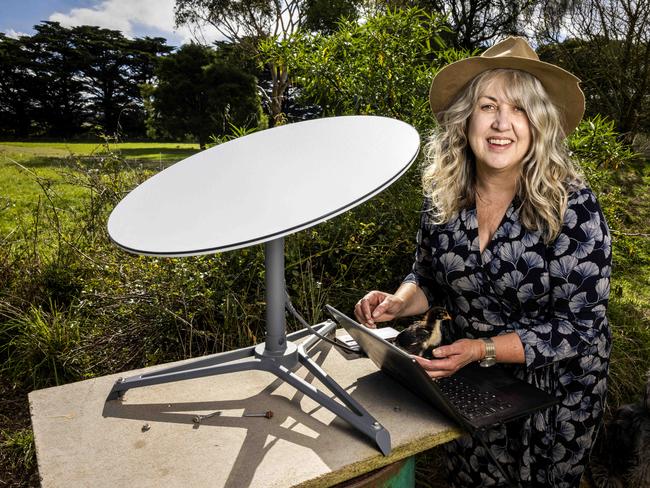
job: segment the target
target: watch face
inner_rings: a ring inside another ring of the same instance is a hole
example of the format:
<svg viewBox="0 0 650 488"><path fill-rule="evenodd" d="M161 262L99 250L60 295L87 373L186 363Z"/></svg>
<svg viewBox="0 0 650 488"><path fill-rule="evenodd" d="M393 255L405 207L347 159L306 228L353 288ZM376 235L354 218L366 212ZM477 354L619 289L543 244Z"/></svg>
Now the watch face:
<svg viewBox="0 0 650 488"><path fill-rule="evenodd" d="M487 358L483 360L478 364L482 367L490 367L496 364L496 359L494 358Z"/></svg>

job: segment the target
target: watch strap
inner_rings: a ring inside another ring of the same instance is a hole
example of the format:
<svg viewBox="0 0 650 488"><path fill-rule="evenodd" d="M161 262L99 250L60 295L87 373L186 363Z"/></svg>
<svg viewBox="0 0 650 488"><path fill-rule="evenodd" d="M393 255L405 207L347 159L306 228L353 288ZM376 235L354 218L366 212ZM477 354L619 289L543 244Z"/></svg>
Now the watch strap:
<svg viewBox="0 0 650 488"><path fill-rule="evenodd" d="M483 337L479 339L484 342L485 346L485 357L478 363L484 367L488 367L494 365L496 362L496 350L495 345L492 339Z"/></svg>

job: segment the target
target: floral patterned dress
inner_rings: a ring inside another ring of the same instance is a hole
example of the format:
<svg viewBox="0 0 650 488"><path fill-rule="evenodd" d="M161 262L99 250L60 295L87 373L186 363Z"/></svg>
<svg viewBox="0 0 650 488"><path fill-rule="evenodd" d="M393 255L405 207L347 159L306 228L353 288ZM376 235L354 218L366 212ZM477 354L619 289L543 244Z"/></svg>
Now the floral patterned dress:
<svg viewBox="0 0 650 488"><path fill-rule="evenodd" d="M434 225L427 210L431 203L425 200L417 242L416 257L412 272L404 281L417 283L432 304L443 302L455 319L444 335L446 344L464 337L475 338L516 332L524 345L526 364L507 366L519 377L559 398L560 404L523 419L496 426L480 434L500 464L520 486L577 488L601 422L604 407L611 340L606 313L610 287L611 241L608 228L594 194L587 187L571 191L561 234L549 245L544 243L539 232L529 232L520 224L517 198L512 202L490 243L480 253L476 208L463 210L447 224ZM450 484L460 487L486 487L503 485L505 480L478 441L468 435L446 445Z"/></svg>

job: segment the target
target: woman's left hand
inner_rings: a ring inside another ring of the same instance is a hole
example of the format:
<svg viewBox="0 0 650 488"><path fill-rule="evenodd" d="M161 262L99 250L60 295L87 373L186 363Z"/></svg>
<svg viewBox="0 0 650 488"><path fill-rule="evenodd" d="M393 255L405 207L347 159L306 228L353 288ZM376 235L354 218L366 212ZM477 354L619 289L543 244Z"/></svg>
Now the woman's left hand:
<svg viewBox="0 0 650 488"><path fill-rule="evenodd" d="M470 339L461 339L451 344L439 347L433 350L434 359L430 360L417 356L413 356L416 360L426 371L430 377L435 378L450 376L469 363L479 361L485 356L484 345L480 340Z"/></svg>

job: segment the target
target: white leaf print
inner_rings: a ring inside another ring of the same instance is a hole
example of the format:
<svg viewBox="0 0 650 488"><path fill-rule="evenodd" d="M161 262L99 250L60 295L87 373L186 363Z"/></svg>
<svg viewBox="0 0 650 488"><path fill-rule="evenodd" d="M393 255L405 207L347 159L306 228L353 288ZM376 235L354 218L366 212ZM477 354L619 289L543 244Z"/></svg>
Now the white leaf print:
<svg viewBox="0 0 650 488"><path fill-rule="evenodd" d="M531 283L527 283L520 288L517 293L518 298L521 303L525 302L534 298L535 298L534 285Z"/></svg>
<svg viewBox="0 0 650 488"><path fill-rule="evenodd" d="M515 221L511 227L510 227L508 235L509 238L514 239L520 236L522 229L522 227L519 221Z"/></svg>
<svg viewBox="0 0 650 488"><path fill-rule="evenodd" d="M447 251L449 248L449 237L445 234L440 234L438 237L438 248L443 251Z"/></svg>
<svg viewBox="0 0 650 488"><path fill-rule="evenodd" d="M501 259L508 262L515 264L519 259L525 250L524 245L520 241L517 241L509 243L511 242L504 243L501 247L498 252Z"/></svg>
<svg viewBox="0 0 650 488"><path fill-rule="evenodd" d="M592 355L588 355L590 356L585 356L581 357L579 361L580 365L583 370L590 371L599 370L601 366L601 362L600 359Z"/></svg>
<svg viewBox="0 0 650 488"><path fill-rule="evenodd" d="M553 289L553 297L556 299L563 299L568 300L573 294L577 288L576 284L571 283L567 283Z"/></svg>
<svg viewBox="0 0 650 488"><path fill-rule="evenodd" d="M606 391L606 378L602 378L596 385L593 390L594 394L601 395Z"/></svg>
<svg viewBox="0 0 650 488"><path fill-rule="evenodd" d="M590 303L587 298L587 292L582 292L573 296L570 301L569 306L570 310L574 313L578 313L582 311L586 307L590 305Z"/></svg>
<svg viewBox="0 0 650 488"><path fill-rule="evenodd" d="M538 342L538 349L543 356L548 357L552 357L555 355L556 351L552 346L550 342L551 341L547 341L541 340L543 341Z"/></svg>
<svg viewBox="0 0 650 488"><path fill-rule="evenodd" d="M552 277L561 277L566 280L571 272L578 264L578 260L573 256L564 256L555 261L551 262L549 269Z"/></svg>
<svg viewBox="0 0 650 488"><path fill-rule="evenodd" d="M601 222L600 218L598 214L592 214L591 219L588 221L580 225L580 227L583 231L588 239L593 239L600 242L603 241L603 235L601 227Z"/></svg>
<svg viewBox="0 0 650 488"><path fill-rule="evenodd" d="M583 191L574 194L572 198L569 199L569 205L577 204L581 204L585 202L587 200L591 198L591 194L587 192Z"/></svg>
<svg viewBox="0 0 650 488"><path fill-rule="evenodd" d="M544 263L542 257L538 253L534 252L526 252L522 254L522 258L528 267L529 269L536 268L544 268Z"/></svg>
<svg viewBox="0 0 650 488"><path fill-rule="evenodd" d="M586 257L592 253L594 249L595 245L595 239L590 239L586 241L578 242L574 254L577 258L581 259Z"/></svg>
<svg viewBox="0 0 650 488"><path fill-rule="evenodd" d="M551 324L547 323L540 323L542 324L538 324L533 327L533 331L534 331L539 334L547 334L552 331L552 328Z"/></svg>
<svg viewBox="0 0 650 488"><path fill-rule="evenodd" d="M554 447L553 448L553 461L557 463L558 462L564 458L566 451L565 447L560 443L556 443Z"/></svg>
<svg viewBox="0 0 650 488"><path fill-rule="evenodd" d="M580 383L586 386L590 386L594 384L596 380L595 376L591 374L585 376L579 380Z"/></svg>
<svg viewBox="0 0 650 488"><path fill-rule="evenodd" d="M481 296L477 298L472 300L471 304L473 308L480 309L488 308L491 302L486 296Z"/></svg>
<svg viewBox="0 0 650 488"><path fill-rule="evenodd" d="M593 434L590 430L588 433L584 435L577 438L576 439L576 443L580 448L584 450L589 449L591 448L593 440Z"/></svg>
<svg viewBox="0 0 650 488"><path fill-rule="evenodd" d="M471 323L475 329L484 332L486 332L494 330L493 324L482 322L475 321Z"/></svg>
<svg viewBox="0 0 650 488"><path fill-rule="evenodd" d="M478 235L471 243L470 248L473 250L480 250L480 241Z"/></svg>
<svg viewBox="0 0 650 488"><path fill-rule="evenodd" d="M501 315L501 314L485 309L484 308L483 313L484 317L487 322L492 325L504 325L505 323Z"/></svg>
<svg viewBox="0 0 650 488"><path fill-rule="evenodd" d="M573 406L578 404L582 399L584 394L581 390L576 392L571 392L565 395L565 396L562 403L565 405L569 406Z"/></svg>
<svg viewBox="0 0 650 488"><path fill-rule="evenodd" d="M557 422L564 422L568 421L571 417L571 412L568 408L564 407L561 407L558 411L558 413L556 419Z"/></svg>
<svg viewBox="0 0 650 488"><path fill-rule="evenodd" d="M577 215L575 211L570 208L566 211L564 219L564 225L569 228L573 229L577 223Z"/></svg>
<svg viewBox="0 0 650 488"><path fill-rule="evenodd" d="M596 318L604 318L606 315L607 308L603 305L597 305L591 309L592 313L594 314Z"/></svg>
<svg viewBox="0 0 650 488"><path fill-rule="evenodd" d="M602 278L597 281L595 289L599 300L604 300L608 298L610 293L610 280L607 278Z"/></svg>
<svg viewBox="0 0 650 488"><path fill-rule="evenodd" d="M475 275L471 275L471 276L459 278L452 283L452 286L459 289L463 291L467 291L480 292L480 285Z"/></svg>
<svg viewBox="0 0 650 488"><path fill-rule="evenodd" d="M477 228L477 222L476 213L474 212L470 212L467 214L466 221L466 227L469 229L473 229Z"/></svg>
<svg viewBox="0 0 650 488"><path fill-rule="evenodd" d="M556 256L560 256L564 254L568 249L570 244L570 240L568 236L564 234L560 234L556 240L554 246L554 253Z"/></svg>
<svg viewBox="0 0 650 488"><path fill-rule="evenodd" d="M590 261L587 261L580 264L576 267L574 271L580 275L583 280L588 277L595 276L599 274L599 270L598 266L594 263Z"/></svg>
<svg viewBox="0 0 650 488"><path fill-rule="evenodd" d="M456 304L462 311L466 313L470 310L470 306L467 300L464 296L460 295L458 295L455 300Z"/></svg>
<svg viewBox="0 0 650 488"><path fill-rule="evenodd" d="M459 271L463 271L465 267L464 262L462 258L456 254L452 253L445 253L440 259L440 263L444 270L444 272L448 275L453 272Z"/></svg>
<svg viewBox="0 0 650 488"><path fill-rule="evenodd" d="M565 335L569 335L574 333L574 329L572 325L569 321L560 321L557 325L557 331L561 334Z"/></svg>
<svg viewBox="0 0 650 488"><path fill-rule="evenodd" d="M575 435L575 428L572 424L568 422L563 422L565 423L561 423L558 429L558 434L562 436L565 440L569 441L573 440L573 439Z"/></svg>
<svg viewBox="0 0 650 488"><path fill-rule="evenodd" d="M455 243L455 246L466 245L467 243L467 233L463 231L458 231L453 234L453 238Z"/></svg>
<svg viewBox="0 0 650 488"><path fill-rule="evenodd" d="M516 289L519 288L519 283L523 280L524 276L520 271L515 270L509 273L503 275L501 279L497 281L497 284L502 283L503 288L512 288Z"/></svg>
<svg viewBox="0 0 650 488"><path fill-rule="evenodd" d="M535 353L532 347L525 347L525 350L526 364L531 364L534 362L535 358Z"/></svg>
<svg viewBox="0 0 650 488"><path fill-rule="evenodd" d="M459 315L454 319L454 323L458 325L460 330L465 330L469 328L469 324L466 319L463 316Z"/></svg>
<svg viewBox="0 0 650 488"><path fill-rule="evenodd" d="M523 236L522 239L522 243L528 248L529 248L535 245L539 242L540 238L539 232L530 232L526 231Z"/></svg>
<svg viewBox="0 0 650 488"><path fill-rule="evenodd" d="M573 349L570 344L566 339L563 339L560 343L558 347L556 348L556 352L560 357L564 357L569 355L572 353Z"/></svg>

